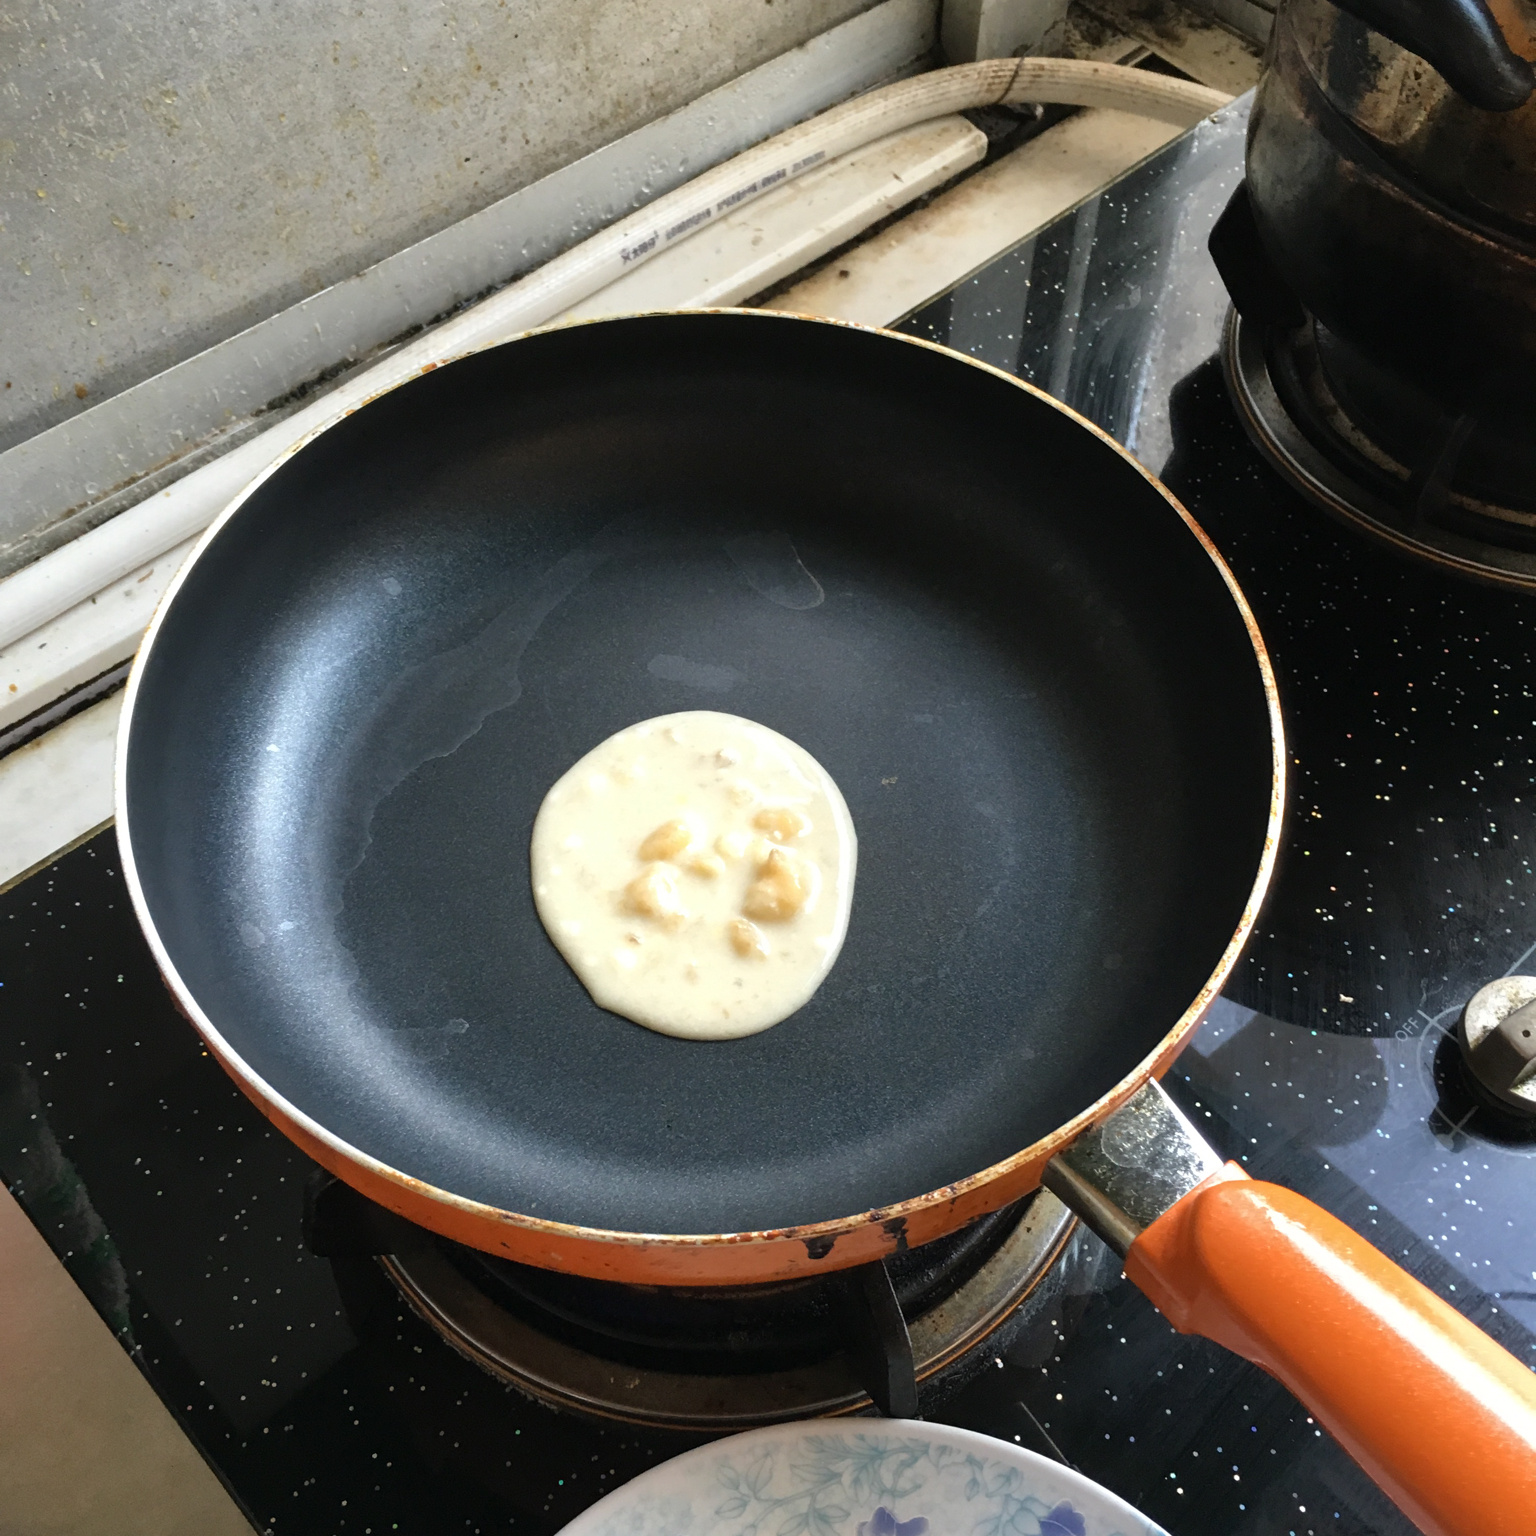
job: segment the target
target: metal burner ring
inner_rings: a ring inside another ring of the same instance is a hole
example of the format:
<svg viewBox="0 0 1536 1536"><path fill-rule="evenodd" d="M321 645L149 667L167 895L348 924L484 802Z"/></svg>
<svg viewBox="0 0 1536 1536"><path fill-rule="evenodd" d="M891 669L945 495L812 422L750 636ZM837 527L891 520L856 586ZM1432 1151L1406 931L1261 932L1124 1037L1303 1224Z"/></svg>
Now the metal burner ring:
<svg viewBox="0 0 1536 1536"><path fill-rule="evenodd" d="M1271 377L1262 328L1245 324L1234 308L1229 310L1223 335L1222 362L1228 389L1248 436L1266 459L1284 478L1320 508L1410 556L1481 581L1522 590L1536 589L1536 555L1468 537L1402 510L1357 481L1322 451L1294 420Z"/></svg>
<svg viewBox="0 0 1536 1536"><path fill-rule="evenodd" d="M381 1256L378 1262L418 1315L458 1352L500 1380L553 1407L604 1420L683 1431L724 1433L793 1419L856 1414L871 1407L871 1400L840 1354L804 1368L736 1376L672 1373L620 1364L552 1338L497 1306L433 1248L407 1254ZM1077 1220L1048 1192L1041 1189L998 1250L953 1295L908 1324L919 1384L936 1376L991 1336L1041 1284L1072 1236Z"/></svg>

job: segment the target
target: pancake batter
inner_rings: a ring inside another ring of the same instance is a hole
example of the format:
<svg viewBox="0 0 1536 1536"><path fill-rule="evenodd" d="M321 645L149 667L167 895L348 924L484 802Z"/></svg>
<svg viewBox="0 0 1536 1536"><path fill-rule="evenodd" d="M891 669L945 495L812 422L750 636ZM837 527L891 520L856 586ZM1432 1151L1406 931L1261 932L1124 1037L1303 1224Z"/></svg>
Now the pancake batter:
<svg viewBox="0 0 1536 1536"><path fill-rule="evenodd" d="M579 761L549 790L534 823L530 868L538 913L552 940L598 1005L659 1032L690 1039L727 1039L755 1033L782 1021L809 1000L836 960L845 935L855 875L856 837L846 805L832 778L802 747L767 727L723 712L691 711L646 720L610 736Z"/></svg>

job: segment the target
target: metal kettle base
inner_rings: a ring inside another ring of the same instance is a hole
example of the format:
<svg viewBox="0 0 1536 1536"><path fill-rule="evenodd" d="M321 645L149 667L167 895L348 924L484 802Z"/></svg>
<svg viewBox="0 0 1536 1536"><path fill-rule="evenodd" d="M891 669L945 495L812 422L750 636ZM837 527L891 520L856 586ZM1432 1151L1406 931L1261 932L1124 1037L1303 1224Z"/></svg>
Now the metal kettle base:
<svg viewBox="0 0 1536 1536"><path fill-rule="evenodd" d="M1315 505L1402 552L1458 574L1506 587L1536 590L1536 518L1530 512L1475 500L1438 481L1434 472L1410 470L1365 436L1349 419L1331 393L1320 365L1311 321L1276 345L1273 332L1247 322L1233 309L1227 314L1221 358L1228 389L1248 436L1272 466Z"/></svg>

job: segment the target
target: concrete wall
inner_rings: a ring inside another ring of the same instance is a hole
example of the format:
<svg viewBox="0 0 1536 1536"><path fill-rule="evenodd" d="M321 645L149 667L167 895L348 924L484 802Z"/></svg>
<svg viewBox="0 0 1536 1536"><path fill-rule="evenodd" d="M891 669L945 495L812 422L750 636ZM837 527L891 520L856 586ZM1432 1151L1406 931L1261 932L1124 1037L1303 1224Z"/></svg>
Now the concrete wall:
<svg viewBox="0 0 1536 1536"><path fill-rule="evenodd" d="M22 440L500 198L860 11L872 0L240 0L110 0L0 0L0 449Z"/></svg>

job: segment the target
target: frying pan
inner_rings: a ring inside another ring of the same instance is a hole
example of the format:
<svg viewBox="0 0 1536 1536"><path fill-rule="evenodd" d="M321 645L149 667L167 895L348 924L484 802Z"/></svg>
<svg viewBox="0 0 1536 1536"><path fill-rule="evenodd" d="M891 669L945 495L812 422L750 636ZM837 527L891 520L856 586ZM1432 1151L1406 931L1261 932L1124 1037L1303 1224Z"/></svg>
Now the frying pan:
<svg viewBox="0 0 1536 1536"><path fill-rule="evenodd" d="M1151 1084L1196 1026L1237 958L1272 869L1285 755L1272 674L1242 593L1201 531L1150 475L1083 419L1014 379L918 341L762 311L635 317L556 329L435 367L323 430L249 489L208 532L158 611L129 681L118 769L118 826L129 890L174 996L239 1085L299 1146L375 1200L446 1236L535 1265L632 1283L744 1284L850 1265L937 1237L1049 1180L1118 1242L1163 1309L1220 1336L1200 1311L1226 1284L1208 1241L1241 1270L1279 1221L1307 1231L1306 1283L1346 1300L1371 1261L1411 1283L1320 1211L1258 1204L1210 1156L1179 1153L1179 1119ZM699 1043L658 1035L597 1009L541 930L528 885L528 831L548 785L599 740L637 719L703 706L759 720L806 746L843 789L859 835L859 871L845 949L813 1000L779 1027L739 1041ZM1525 1370L1426 1292L1459 1363L1454 1370L1380 1306L1341 1326L1440 1392L1474 1355L1536 1426ZM1332 1406L1303 1317L1235 1345ZM1350 1440L1374 1470L1423 1454ZM1251 1308L1241 1273L1226 1312ZM1343 1420L1373 1416L1350 1397Z"/></svg>

